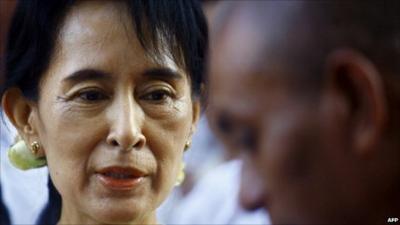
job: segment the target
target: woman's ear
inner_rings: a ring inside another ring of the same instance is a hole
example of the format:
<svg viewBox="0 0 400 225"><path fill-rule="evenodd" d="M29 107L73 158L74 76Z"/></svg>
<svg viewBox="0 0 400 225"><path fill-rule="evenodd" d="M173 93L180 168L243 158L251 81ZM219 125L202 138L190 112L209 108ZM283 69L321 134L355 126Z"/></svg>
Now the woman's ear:
<svg viewBox="0 0 400 225"><path fill-rule="evenodd" d="M25 98L19 88L9 88L4 94L2 98L2 105L3 109L10 121L14 126L17 130L19 134L22 138L28 145L32 142L38 140L38 136L37 131L35 128L33 119L35 114L36 110L35 104Z"/></svg>
<svg viewBox="0 0 400 225"><path fill-rule="evenodd" d="M326 71L328 77L327 82L327 86L336 97L330 99L335 99L335 101L343 101L343 104L336 104L346 107L345 111L346 119L351 137L350 138L352 146L358 153L366 153L376 148L376 146L381 139L383 134L383 130L387 119L387 107L382 77L375 65L367 58L363 54L351 49L341 49L335 51L328 56Z"/></svg>
<svg viewBox="0 0 400 225"><path fill-rule="evenodd" d="M192 123L190 137L195 132L197 124L200 118L201 110L201 104L199 100L194 100L192 106L193 117L192 118Z"/></svg>

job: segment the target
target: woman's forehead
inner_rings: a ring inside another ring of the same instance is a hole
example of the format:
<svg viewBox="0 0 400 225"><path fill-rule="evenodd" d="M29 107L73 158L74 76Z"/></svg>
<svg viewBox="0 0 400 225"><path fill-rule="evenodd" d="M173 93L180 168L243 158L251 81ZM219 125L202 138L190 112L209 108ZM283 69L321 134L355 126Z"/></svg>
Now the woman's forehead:
<svg viewBox="0 0 400 225"><path fill-rule="evenodd" d="M62 74L68 74L72 73L76 70L84 68L98 68L111 72L125 68L133 67L139 70L148 67L166 67L173 71L184 73L177 65L172 58L171 54L166 53L161 55L155 59L146 52L140 43L136 35L129 12L126 9L125 5L106 2L89 1L75 5L66 16L64 23L61 27L60 34L57 40L55 54L53 58L53 64L60 68L71 70Z"/></svg>
<svg viewBox="0 0 400 225"><path fill-rule="evenodd" d="M111 40L121 42L119 41L131 42L131 39L136 39L131 19L126 8L121 6L118 2L114 3L114 1L100 3L96 1L88 1L81 3L79 3L73 7L66 16L64 22L61 27L58 39L59 44L63 47L78 44L83 45L89 45L89 46L103 43Z"/></svg>

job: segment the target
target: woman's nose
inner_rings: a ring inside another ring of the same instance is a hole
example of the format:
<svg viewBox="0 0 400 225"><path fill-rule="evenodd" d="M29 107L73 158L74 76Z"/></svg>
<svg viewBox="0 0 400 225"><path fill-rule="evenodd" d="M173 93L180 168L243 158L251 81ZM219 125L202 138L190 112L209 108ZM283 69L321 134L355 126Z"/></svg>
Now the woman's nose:
<svg viewBox="0 0 400 225"><path fill-rule="evenodd" d="M143 113L137 105L132 101L125 101L118 104L110 111L108 116L110 121L110 131L107 137L107 143L113 147L117 147L124 151L129 151L134 149L139 150L143 148L146 142L146 139L142 132L142 128L144 121L144 117Z"/></svg>
<svg viewBox="0 0 400 225"><path fill-rule="evenodd" d="M241 205L244 209L251 210L255 210L264 206L265 196L265 191L263 181L259 176L251 162L248 162L248 159L243 161L241 172L239 199Z"/></svg>

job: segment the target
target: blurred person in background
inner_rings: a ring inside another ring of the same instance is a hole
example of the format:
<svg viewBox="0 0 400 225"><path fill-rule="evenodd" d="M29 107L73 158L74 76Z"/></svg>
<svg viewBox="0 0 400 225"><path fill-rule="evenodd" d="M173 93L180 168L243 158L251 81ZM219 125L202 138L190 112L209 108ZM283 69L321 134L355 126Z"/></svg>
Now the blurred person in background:
<svg viewBox="0 0 400 225"><path fill-rule="evenodd" d="M55 191L59 194L58 214L53 219L38 222L42 224L89 224L124 223L157 224L156 210L174 186L182 181L182 160L184 149L188 148L200 114L200 103L202 96L204 56L207 45L207 30L205 18L197 1L38 1L22 1L18 3L9 34L6 58L6 79L1 91L3 109L21 137L9 150L12 161L20 169L30 169L47 165ZM49 218L55 215L44 215Z"/></svg>
<svg viewBox="0 0 400 225"><path fill-rule="evenodd" d="M186 152L184 157L185 167L185 178L182 184L174 189L168 198L160 207L159 211L157 213L161 223L166 224L180 224L180 218L188 214L188 211L192 212L192 209L196 209L193 204L181 210L181 205L186 201L198 184L199 181L207 174L213 171L219 165L223 162L223 151L217 144L208 127L208 124L205 117L202 117L199 121L196 131L193 136L190 149ZM203 199L205 195L201 195Z"/></svg>
<svg viewBox="0 0 400 225"><path fill-rule="evenodd" d="M185 166L186 178L182 185L175 189L161 207L158 214L161 222L165 224L269 224L268 215L263 209L252 211L244 210L239 203L239 198L245 204L252 203L251 197L257 197L255 190L252 186L239 192L240 182L247 184L247 180L240 179L242 163L237 158L238 153L222 147L209 128L207 117L200 118L197 130L193 137L193 141L191 149L185 155ZM221 1L209 1L202 1L204 12L209 23L216 19L214 16Z"/></svg>
<svg viewBox="0 0 400 225"><path fill-rule="evenodd" d="M394 1L226 1L216 17L220 18L211 25L210 65L209 72L209 112L210 124L227 147L241 152L245 169L256 175L257 179L248 181L254 188L262 190L249 206L263 207L267 209L274 224L386 224L391 218L400 218L400 24L400 2ZM249 178L244 171L242 177Z"/></svg>
<svg viewBox="0 0 400 225"><path fill-rule="evenodd" d="M248 187L243 194L239 192L240 185L243 181L240 176L242 171L242 162L238 159L232 159L222 163L205 174L196 184L193 189L181 203L177 207L173 214L174 220L174 224L258 224L270 224L268 214L262 209L251 211L244 209L239 203L244 196L247 200L255 191L253 182L242 184Z"/></svg>
<svg viewBox="0 0 400 225"><path fill-rule="evenodd" d="M165 224L269 224L268 215L263 209L251 211L245 210L239 203L239 199L245 199L247 204L254 201L249 201L252 196L257 197L256 191L251 183L248 183L248 179L242 180L240 177L242 164L235 152L229 152L217 141L207 125L207 120L204 116L199 122L196 132L193 137L193 141L192 146L185 156L186 170L186 174L192 174L192 186L186 194L183 185L174 189L173 193L164 203L161 207L158 214L161 222ZM239 192L240 182L248 184L248 188ZM185 178L185 182L189 179Z"/></svg>

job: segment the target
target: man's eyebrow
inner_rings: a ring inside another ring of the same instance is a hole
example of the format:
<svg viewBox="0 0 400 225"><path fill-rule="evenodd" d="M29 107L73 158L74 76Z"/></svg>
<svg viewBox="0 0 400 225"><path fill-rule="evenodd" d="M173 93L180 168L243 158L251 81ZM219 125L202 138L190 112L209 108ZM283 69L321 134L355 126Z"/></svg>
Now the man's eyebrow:
<svg viewBox="0 0 400 225"><path fill-rule="evenodd" d="M178 80L183 79L183 75L180 73L171 69L167 68L153 68L155 69L150 69L145 71L143 74L145 77L157 79L166 80Z"/></svg>
<svg viewBox="0 0 400 225"><path fill-rule="evenodd" d="M74 83L78 83L83 81L94 80L104 80L108 81L112 79L112 77L108 74L102 71L93 69L83 69L75 72L63 79L63 82Z"/></svg>

